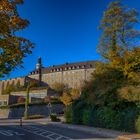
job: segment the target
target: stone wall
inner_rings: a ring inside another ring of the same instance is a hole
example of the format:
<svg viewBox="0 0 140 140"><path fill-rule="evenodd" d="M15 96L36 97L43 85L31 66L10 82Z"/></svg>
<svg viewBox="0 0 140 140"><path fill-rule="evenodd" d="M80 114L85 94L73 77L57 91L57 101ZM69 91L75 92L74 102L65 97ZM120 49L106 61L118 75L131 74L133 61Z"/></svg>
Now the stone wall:
<svg viewBox="0 0 140 140"><path fill-rule="evenodd" d="M24 114L25 108L23 107L14 107L16 108L4 109L0 109L0 118L20 118L24 116ZM43 115L46 117L50 116L49 115L50 110L49 109L47 105L32 105L34 106L30 106L28 109L29 113L28 111L29 115L34 115L38 114ZM64 105L60 104L54 104L53 106L52 104L51 111L53 113L59 114L63 113L64 109Z"/></svg>
<svg viewBox="0 0 140 140"><path fill-rule="evenodd" d="M0 118L8 118L9 114L9 111L11 110L7 109L0 109Z"/></svg>
<svg viewBox="0 0 140 140"><path fill-rule="evenodd" d="M9 103L9 95L0 95L0 106L8 105Z"/></svg>
<svg viewBox="0 0 140 140"><path fill-rule="evenodd" d="M2 94L2 90L4 90L8 84L10 85L11 84L16 85L18 81L22 87L24 85L25 77L17 77L19 78L14 78L6 80L1 80L0 83L0 96Z"/></svg>

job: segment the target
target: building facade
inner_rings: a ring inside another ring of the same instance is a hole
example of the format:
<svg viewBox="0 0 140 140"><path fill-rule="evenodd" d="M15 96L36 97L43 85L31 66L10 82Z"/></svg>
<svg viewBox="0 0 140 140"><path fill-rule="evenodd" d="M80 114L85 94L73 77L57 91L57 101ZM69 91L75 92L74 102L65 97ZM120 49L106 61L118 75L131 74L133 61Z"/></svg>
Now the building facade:
<svg viewBox="0 0 140 140"><path fill-rule="evenodd" d="M36 69L28 74L28 75L24 77L20 77L6 80L1 80L0 83L0 105L5 105L9 103L9 95L2 95L4 88L5 90L8 85L17 85L17 83L21 85L19 86L24 86L27 80L27 79L40 82L41 83L46 83L44 84L50 87L54 87L52 86L56 83L62 83L66 85L70 88L81 88L84 82L84 81L88 81L91 79L92 75L95 71L96 65L96 61L79 62L73 63L67 63L60 65L55 66L55 65L48 67L42 67L41 60L41 58L40 57L36 66ZM39 95L38 95L39 98L41 96ZM43 95L47 95L45 94L43 93ZM41 94L40 92L37 93ZM37 96L37 94L35 95ZM20 95L20 92L19 93Z"/></svg>
<svg viewBox="0 0 140 140"><path fill-rule="evenodd" d="M96 65L96 61L88 61L86 62L68 63L66 63L62 65L53 66L45 68L42 68L41 75L42 82L46 83L51 87L56 83L63 83L67 85L71 88L80 88L83 84L84 81L89 81L91 79L92 75L91 75L95 70ZM37 69L33 71L28 75L31 78L35 79L39 79L40 75L38 69Z"/></svg>

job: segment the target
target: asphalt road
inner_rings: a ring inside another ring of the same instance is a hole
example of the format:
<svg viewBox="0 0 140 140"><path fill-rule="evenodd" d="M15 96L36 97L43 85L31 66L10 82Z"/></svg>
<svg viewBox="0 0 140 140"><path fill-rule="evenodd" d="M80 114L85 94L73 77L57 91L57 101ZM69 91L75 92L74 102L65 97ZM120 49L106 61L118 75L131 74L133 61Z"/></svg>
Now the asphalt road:
<svg viewBox="0 0 140 140"><path fill-rule="evenodd" d="M63 128L56 126L53 124L49 124L47 125L23 125L22 127L18 125L10 125L0 126L0 140L74 140L94 140L112 140L114 139L106 138L105 138L101 136L87 133L75 130Z"/></svg>

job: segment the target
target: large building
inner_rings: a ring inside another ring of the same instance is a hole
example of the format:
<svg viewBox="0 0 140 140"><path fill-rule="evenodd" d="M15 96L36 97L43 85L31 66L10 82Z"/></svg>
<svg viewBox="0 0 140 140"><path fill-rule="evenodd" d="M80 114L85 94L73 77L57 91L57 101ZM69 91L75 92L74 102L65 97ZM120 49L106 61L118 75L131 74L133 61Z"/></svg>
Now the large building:
<svg viewBox="0 0 140 140"><path fill-rule="evenodd" d="M96 61L89 61L85 62L81 62L71 63L66 63L62 65L58 65L56 66L54 65L50 67L42 68L41 71L41 75L39 71L38 65L42 65L38 63L36 69L29 74L28 77L35 79L41 79L42 81L42 82L46 83L50 86L51 86L55 83L63 83L68 85L68 87L74 88L78 88L82 85L84 81L87 81L91 79L91 74L95 71L95 67Z"/></svg>
<svg viewBox="0 0 140 140"><path fill-rule="evenodd" d="M34 80L40 82L38 83L43 83L49 86L50 87L54 87L52 86L56 83L63 83L67 85L68 87L73 88L79 88L83 85L84 81L88 81L90 80L92 75L91 75L95 70L96 65L96 61L77 62L75 63L67 63L60 65L55 65L48 67L42 67L41 58L39 58L36 67L36 69L31 72L26 76L25 77L21 77L5 80L1 80L0 83L0 96L0 105L6 104L6 100L8 105L7 97L8 99L9 97L8 95L2 95L3 89L4 90L9 84L15 85L20 82L20 86L24 86L27 80Z"/></svg>

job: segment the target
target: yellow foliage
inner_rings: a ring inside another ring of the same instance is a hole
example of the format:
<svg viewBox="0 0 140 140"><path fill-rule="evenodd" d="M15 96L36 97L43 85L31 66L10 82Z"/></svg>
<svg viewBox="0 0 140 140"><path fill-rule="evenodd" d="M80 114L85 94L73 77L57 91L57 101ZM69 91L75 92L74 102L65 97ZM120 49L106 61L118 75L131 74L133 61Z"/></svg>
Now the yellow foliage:
<svg viewBox="0 0 140 140"><path fill-rule="evenodd" d="M139 101L140 99L140 86L131 86L133 85L129 86L123 87L122 88L118 90L119 96L120 98L130 101Z"/></svg>
<svg viewBox="0 0 140 140"><path fill-rule="evenodd" d="M72 99L78 99L80 96L80 91L78 89L74 88L75 89L72 89L71 93Z"/></svg>
<svg viewBox="0 0 140 140"><path fill-rule="evenodd" d="M22 30L28 26L29 22L29 21L20 17L17 10L17 5L23 3L23 0L0 0L0 42L1 46L0 65L0 77L1 77L8 73L17 66L21 66L22 62L23 63L22 59L32 52L32 49L34 46L29 40L18 36L16 36L16 32L20 30Z"/></svg>
<svg viewBox="0 0 140 140"><path fill-rule="evenodd" d="M70 93L69 95L67 91L64 91L62 97L61 95L60 99L64 104L66 106L70 105L72 103L72 99Z"/></svg>

